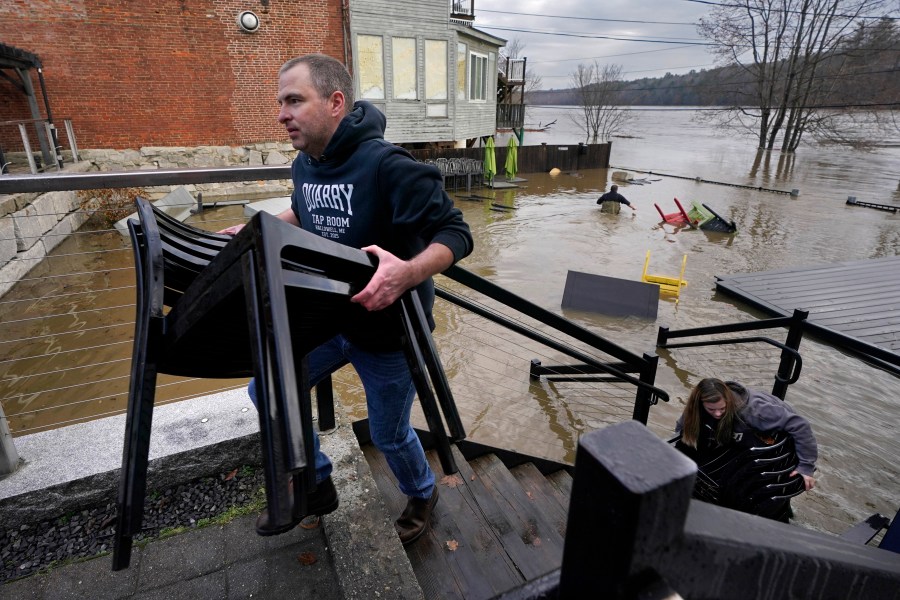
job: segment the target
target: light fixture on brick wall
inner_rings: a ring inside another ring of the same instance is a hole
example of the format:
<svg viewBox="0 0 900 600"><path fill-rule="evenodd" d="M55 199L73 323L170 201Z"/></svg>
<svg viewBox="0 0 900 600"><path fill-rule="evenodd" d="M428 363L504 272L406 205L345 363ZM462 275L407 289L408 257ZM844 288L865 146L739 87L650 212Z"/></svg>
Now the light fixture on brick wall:
<svg viewBox="0 0 900 600"><path fill-rule="evenodd" d="M249 33L254 33L260 28L260 21L257 15L251 11L242 11L237 18L238 27L243 31Z"/></svg>

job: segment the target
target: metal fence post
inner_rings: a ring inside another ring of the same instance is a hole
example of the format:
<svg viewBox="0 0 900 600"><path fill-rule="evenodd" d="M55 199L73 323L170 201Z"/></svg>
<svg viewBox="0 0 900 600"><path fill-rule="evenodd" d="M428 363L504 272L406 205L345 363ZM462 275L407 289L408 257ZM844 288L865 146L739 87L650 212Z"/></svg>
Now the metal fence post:
<svg viewBox="0 0 900 600"><path fill-rule="evenodd" d="M47 137L52 147L52 150L57 171L61 171L63 167L63 163L61 151L61 146L60 146L57 138L55 125L49 122L44 122Z"/></svg>
<svg viewBox="0 0 900 600"><path fill-rule="evenodd" d="M14 445L12 435L10 431L6 417L1 404L0 405L0 477L10 474L16 471L21 461Z"/></svg>
<svg viewBox="0 0 900 600"><path fill-rule="evenodd" d="M651 402L650 400L651 392L643 387L639 387L636 393L634 409L632 419L640 422L645 425L647 424ZM641 368L640 375L640 380L644 383L654 385L659 359L658 355L654 354L644 353L643 357L644 363Z"/></svg>
<svg viewBox="0 0 900 600"><path fill-rule="evenodd" d="M782 350L780 363L778 368L776 380L771 393L784 401L788 386L787 380L790 378L794 365L794 359L792 355L786 351ZM794 350L799 350L803 335L804 325L809 313L808 311L795 309L792 316L785 345Z"/></svg>

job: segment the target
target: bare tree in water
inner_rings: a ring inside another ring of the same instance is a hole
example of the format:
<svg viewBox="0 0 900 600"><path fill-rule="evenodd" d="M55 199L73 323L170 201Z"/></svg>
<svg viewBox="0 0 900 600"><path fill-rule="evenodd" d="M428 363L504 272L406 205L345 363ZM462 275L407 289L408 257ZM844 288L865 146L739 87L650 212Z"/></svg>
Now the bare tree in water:
<svg viewBox="0 0 900 600"><path fill-rule="evenodd" d="M571 117L574 122L585 131L586 142L593 143L607 140L627 123L632 115L622 106L621 85L622 66L609 64L602 66L596 60L590 64L579 64L576 71L570 75L574 90L582 111Z"/></svg>
<svg viewBox="0 0 900 600"><path fill-rule="evenodd" d="M892 0L735 0L714 6L709 17L700 20L699 34L715 43L713 48L722 66L738 67L752 83L747 94L738 94L733 105L720 116L723 123L738 124L754 132L760 149L773 150L779 141L781 152L794 152L806 132L829 141L850 142L853 132L839 124L846 121L847 111L835 108L863 108L877 106L863 98L859 85L846 85L853 73L848 62L848 44L852 43L853 29L872 18Z"/></svg>

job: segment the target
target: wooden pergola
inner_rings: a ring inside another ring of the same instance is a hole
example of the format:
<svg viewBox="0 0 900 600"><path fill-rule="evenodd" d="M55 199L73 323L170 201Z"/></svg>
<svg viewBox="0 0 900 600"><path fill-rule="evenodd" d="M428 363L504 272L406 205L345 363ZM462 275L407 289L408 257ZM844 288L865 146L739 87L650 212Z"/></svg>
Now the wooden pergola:
<svg viewBox="0 0 900 600"><path fill-rule="evenodd" d="M45 166L56 163L61 169L62 159L55 149L59 147L48 97L43 76L42 65L39 58L33 53L0 43L0 76L26 96L31 114L31 119L7 122L3 124L16 124L23 125L30 122L35 124ZM41 114L36 94L30 73L30 69L36 69L41 90L41 94L46 114L46 120ZM0 173L5 172L6 162L0 147ZM39 125L45 121L47 125L46 129Z"/></svg>

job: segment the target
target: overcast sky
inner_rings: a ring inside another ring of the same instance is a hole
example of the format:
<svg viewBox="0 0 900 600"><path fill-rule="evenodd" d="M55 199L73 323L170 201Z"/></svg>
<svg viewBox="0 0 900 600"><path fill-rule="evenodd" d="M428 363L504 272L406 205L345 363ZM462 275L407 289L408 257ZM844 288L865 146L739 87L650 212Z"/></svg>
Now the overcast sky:
<svg viewBox="0 0 900 600"><path fill-rule="evenodd" d="M567 88L572 86L571 74L580 63L590 64L595 58L602 64L610 63L622 65L624 79L664 76L667 71L676 74L713 67L713 58L708 52L697 32L696 23L709 12L711 5L684 0L528 0L475 0L475 27L507 40L519 39L524 45L524 51L519 55L527 58L527 68L542 77L542 89Z"/></svg>

